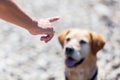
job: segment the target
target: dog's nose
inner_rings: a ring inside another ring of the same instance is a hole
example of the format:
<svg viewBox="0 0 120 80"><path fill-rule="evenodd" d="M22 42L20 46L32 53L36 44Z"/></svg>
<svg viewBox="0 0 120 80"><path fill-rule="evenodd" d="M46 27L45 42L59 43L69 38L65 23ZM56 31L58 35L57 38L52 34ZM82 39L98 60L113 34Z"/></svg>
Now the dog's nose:
<svg viewBox="0 0 120 80"><path fill-rule="evenodd" d="M66 55L71 55L73 53L74 49L75 48L70 47L66 47Z"/></svg>

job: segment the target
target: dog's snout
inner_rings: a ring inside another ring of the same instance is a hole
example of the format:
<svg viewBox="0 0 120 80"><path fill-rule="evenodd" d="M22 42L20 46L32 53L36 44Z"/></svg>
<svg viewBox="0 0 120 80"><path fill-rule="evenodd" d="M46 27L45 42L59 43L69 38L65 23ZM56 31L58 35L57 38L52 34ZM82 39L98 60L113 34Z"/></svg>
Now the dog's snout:
<svg viewBox="0 0 120 80"><path fill-rule="evenodd" d="M66 53L67 55L71 55L73 53L74 49L75 48L70 47L66 47Z"/></svg>

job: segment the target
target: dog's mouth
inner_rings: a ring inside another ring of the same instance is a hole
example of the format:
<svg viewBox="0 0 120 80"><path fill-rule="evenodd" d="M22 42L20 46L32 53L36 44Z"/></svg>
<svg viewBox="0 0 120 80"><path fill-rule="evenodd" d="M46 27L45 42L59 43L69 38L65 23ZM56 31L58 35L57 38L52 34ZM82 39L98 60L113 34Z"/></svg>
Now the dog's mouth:
<svg viewBox="0 0 120 80"><path fill-rule="evenodd" d="M70 68L76 67L76 66L81 64L84 60L84 58L83 58L78 61L72 58L73 57L68 57L65 61L66 66Z"/></svg>

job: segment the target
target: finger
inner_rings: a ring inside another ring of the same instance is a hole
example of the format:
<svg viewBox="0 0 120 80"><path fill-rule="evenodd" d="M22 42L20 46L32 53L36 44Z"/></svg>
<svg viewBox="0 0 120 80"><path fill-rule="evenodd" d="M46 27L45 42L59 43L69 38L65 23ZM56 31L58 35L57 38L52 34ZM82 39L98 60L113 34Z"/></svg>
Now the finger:
<svg viewBox="0 0 120 80"><path fill-rule="evenodd" d="M40 40L45 42L46 44L48 40L47 41L47 37L41 37Z"/></svg>
<svg viewBox="0 0 120 80"><path fill-rule="evenodd" d="M48 37L49 36L43 36L39 39L42 41L46 41Z"/></svg>
<svg viewBox="0 0 120 80"><path fill-rule="evenodd" d="M39 39L42 41L46 41L44 42L46 43L51 40L52 36L48 35L47 36L43 36Z"/></svg>
<svg viewBox="0 0 120 80"><path fill-rule="evenodd" d="M47 19L51 22L52 22L56 21L60 19L60 17L55 17Z"/></svg>

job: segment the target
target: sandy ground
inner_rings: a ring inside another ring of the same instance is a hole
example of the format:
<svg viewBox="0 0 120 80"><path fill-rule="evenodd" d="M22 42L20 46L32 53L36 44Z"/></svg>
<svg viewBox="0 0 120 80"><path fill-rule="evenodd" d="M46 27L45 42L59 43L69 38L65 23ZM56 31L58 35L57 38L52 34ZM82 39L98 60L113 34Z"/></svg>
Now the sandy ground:
<svg viewBox="0 0 120 80"><path fill-rule="evenodd" d="M92 30L97 32L103 36L106 40L107 42L103 50L100 51L97 56L98 56L98 61L99 71L98 80L120 80L120 36L119 38L120 32L120 1L118 0L34 0L36 1L30 0L17 0L17 2L21 8L29 14L32 18L36 18L38 19L42 18L46 18L54 16L60 16L61 18L59 21L54 23L56 33L54 37L50 42L46 44L43 42L39 41L39 39L40 35L36 36L34 36L30 35L27 31L17 26L11 24L4 21L0 20L0 24L1 28L0 33L0 80L64 80L64 66L62 50L61 46L60 46L57 38L57 34L63 30L70 28L79 28Z"/></svg>

